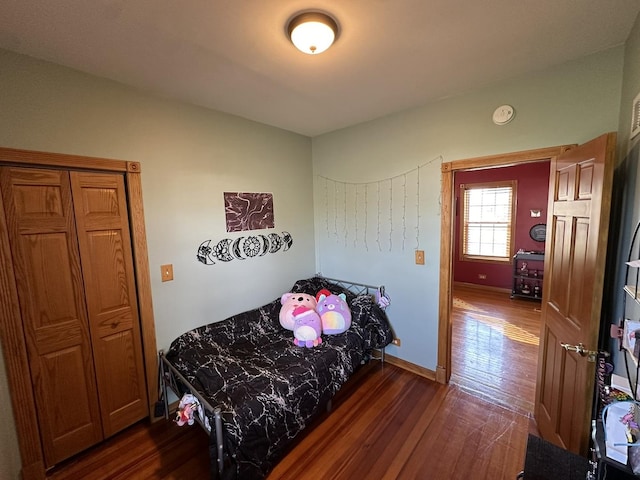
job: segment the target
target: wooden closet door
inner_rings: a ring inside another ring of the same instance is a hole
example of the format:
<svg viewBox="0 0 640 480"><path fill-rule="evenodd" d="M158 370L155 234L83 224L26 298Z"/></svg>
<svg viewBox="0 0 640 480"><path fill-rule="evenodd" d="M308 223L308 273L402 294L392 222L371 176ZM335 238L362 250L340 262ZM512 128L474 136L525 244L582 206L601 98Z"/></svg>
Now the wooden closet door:
<svg viewBox="0 0 640 480"><path fill-rule="evenodd" d="M64 171L27 168L0 167L0 181L14 265L16 282L25 334L30 370L23 374L31 376L37 409L33 414L37 415L46 465L50 466L102 440L102 433L85 302L83 283L68 173Z"/></svg>
<svg viewBox="0 0 640 480"><path fill-rule="evenodd" d="M148 407L133 262L124 180L122 174L71 172L71 180L84 279L98 390L100 401L104 434L106 438L148 415Z"/></svg>

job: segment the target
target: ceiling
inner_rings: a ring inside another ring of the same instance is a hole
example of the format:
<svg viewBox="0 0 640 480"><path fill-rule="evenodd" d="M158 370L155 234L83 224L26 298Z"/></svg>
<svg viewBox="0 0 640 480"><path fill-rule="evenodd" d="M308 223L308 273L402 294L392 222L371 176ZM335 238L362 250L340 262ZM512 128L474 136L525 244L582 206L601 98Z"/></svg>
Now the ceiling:
<svg viewBox="0 0 640 480"><path fill-rule="evenodd" d="M158 95L199 105L310 136L317 135L472 90L485 85L536 71L624 43L640 10L639 0L212 0L3 0L0 5L0 47L118 81ZM287 21L296 13L313 7L331 13L337 20L341 30L334 46L316 57L297 52L284 33Z"/></svg>

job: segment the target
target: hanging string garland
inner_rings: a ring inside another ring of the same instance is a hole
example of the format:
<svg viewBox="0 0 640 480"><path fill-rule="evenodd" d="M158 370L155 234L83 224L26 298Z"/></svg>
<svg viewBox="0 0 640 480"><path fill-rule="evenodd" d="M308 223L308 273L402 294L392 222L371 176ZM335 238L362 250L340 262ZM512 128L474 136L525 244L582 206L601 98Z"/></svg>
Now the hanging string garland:
<svg viewBox="0 0 640 480"><path fill-rule="evenodd" d="M425 168L437 162L441 164L444 159L441 155L415 168L392 177L369 182L345 182L319 175L317 176L324 181L325 232L327 237L333 236L336 242L343 243L346 248L350 243L355 249L361 243L368 253L370 196L369 187L376 185L375 195L376 223L375 235L378 251L383 252L383 233L388 234L388 251L393 251L395 235L397 244L401 243L401 250L405 251L409 223L415 224L416 249L420 249L420 238L422 218L423 185L421 183L421 175L425 174ZM394 182L401 178L401 201L394 190ZM411 195L415 195L415 211L407 205ZM329 225L331 210L333 214L333 232L330 232ZM382 212L388 208L387 223L382 219ZM396 223L401 223L402 235L401 242L398 242L400 236ZM409 179L416 176L414 187L409 188ZM333 199L329 193L329 183L333 183ZM388 183L388 197L383 191ZM355 219L349 219L349 213L353 213ZM401 202L401 209L396 205ZM415 219L411 222L407 221L411 218ZM353 200L353 206L348 204ZM440 195L437 203L441 202ZM401 215L396 214L400 209ZM364 186L364 191L359 190Z"/></svg>
<svg viewBox="0 0 640 480"><path fill-rule="evenodd" d="M343 191L343 201L344 223L344 245L346 248L347 244L348 229L347 220L347 185L345 185Z"/></svg>
<svg viewBox="0 0 640 480"><path fill-rule="evenodd" d="M359 219L358 212L358 193L359 185L355 185L355 198L354 207L355 213L354 211L355 221L355 234L353 242L353 245L354 249L357 245L358 239L358 223Z"/></svg>
<svg viewBox="0 0 640 480"><path fill-rule="evenodd" d="M406 174L403 174L403 199L402 228L403 232L402 247L403 252L405 248L406 236L406 207L407 193Z"/></svg>
<svg viewBox="0 0 640 480"><path fill-rule="evenodd" d="M382 251L381 245L380 242L380 223L381 225L380 216L380 182L377 182L377 231L376 240L378 247L378 251Z"/></svg>
<svg viewBox="0 0 640 480"><path fill-rule="evenodd" d="M367 236L368 218L368 184L365 184L365 211L364 220L365 218L364 242L365 248L367 252L369 251L368 246Z"/></svg>
<svg viewBox="0 0 640 480"><path fill-rule="evenodd" d="M389 198L389 226L390 224L389 233L389 251L392 251L392 247L393 225L393 212L392 208L393 202L393 179L390 179Z"/></svg>
<svg viewBox="0 0 640 480"><path fill-rule="evenodd" d="M328 193L328 179L324 177L324 195L325 213L325 217L326 233L328 237L329 235L329 214Z"/></svg>
<svg viewBox="0 0 640 480"><path fill-rule="evenodd" d="M337 219L338 218L337 211L337 201L334 201L334 234L337 242L338 238L338 234ZM334 199L337 199L338 193L338 183L334 183Z"/></svg>

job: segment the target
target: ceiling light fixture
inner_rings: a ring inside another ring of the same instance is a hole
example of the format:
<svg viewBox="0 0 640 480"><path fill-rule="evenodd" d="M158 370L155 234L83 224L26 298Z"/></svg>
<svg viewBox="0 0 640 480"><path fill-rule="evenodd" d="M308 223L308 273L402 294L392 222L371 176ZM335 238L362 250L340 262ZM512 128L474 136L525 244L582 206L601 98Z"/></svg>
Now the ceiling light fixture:
<svg viewBox="0 0 640 480"><path fill-rule="evenodd" d="M320 12L304 12L293 17L289 22L287 29L290 38L295 47L307 54L319 54L326 50L333 44L338 32L338 27L336 21L328 15Z"/></svg>

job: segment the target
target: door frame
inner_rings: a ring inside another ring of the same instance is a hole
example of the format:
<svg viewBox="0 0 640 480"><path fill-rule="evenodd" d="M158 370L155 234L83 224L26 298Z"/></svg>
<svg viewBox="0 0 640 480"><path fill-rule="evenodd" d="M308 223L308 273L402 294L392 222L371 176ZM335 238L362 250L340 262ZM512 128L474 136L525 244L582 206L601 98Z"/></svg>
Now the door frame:
<svg viewBox="0 0 640 480"><path fill-rule="evenodd" d="M139 162L5 148L0 147L0 165L34 166L120 173L124 175L128 205L136 288L137 292L149 412L153 412L158 398L157 349L151 287L141 185L141 167ZM2 201L0 196L0 261L3 267L0 271L0 334L22 463L22 475L24 480L45 478L45 466L30 375L24 331L19 306L13 264Z"/></svg>
<svg viewBox="0 0 640 480"><path fill-rule="evenodd" d="M455 209L454 174L458 171L478 170L495 167L503 167L535 162L551 160L576 145L572 144L488 156L478 157L441 163L441 235L439 290L438 347L436 375L436 381L444 384L448 383L451 376L452 362L452 312L453 258L455 236Z"/></svg>

